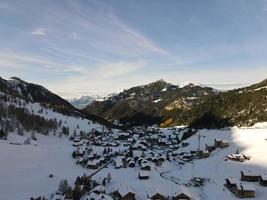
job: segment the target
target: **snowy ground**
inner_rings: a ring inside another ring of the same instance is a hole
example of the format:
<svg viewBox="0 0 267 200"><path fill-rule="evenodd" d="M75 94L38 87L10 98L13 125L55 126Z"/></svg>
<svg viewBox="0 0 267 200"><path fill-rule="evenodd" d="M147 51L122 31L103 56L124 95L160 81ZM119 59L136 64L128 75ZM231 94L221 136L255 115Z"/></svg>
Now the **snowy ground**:
<svg viewBox="0 0 267 200"><path fill-rule="evenodd" d="M68 139L61 139L57 137L38 135L38 145L12 145L8 143L11 141L17 142L20 138L16 137L12 137L7 141L0 141L0 189L1 199L6 200L28 200L33 195L37 196L41 194L45 195L49 194L57 189L59 181L66 178L71 182L79 175L80 175L87 171L74 163L71 156L72 150L72 146ZM55 178L48 178L49 174L53 174ZM26 139L24 138L20 140Z"/></svg>
<svg viewBox="0 0 267 200"><path fill-rule="evenodd" d="M112 182L107 186L107 190L112 191L117 185L128 185L137 195L138 200L146 199L147 194L158 192L168 195L172 195L176 192L183 190L188 192L196 199L212 200L216 199L221 200L226 200L236 199L228 190L224 190L223 184L225 178L233 177L240 178L240 170L248 170L260 174L267 174L267 160L265 155L267 151L267 123L263 123L251 128L234 128L227 130L201 130L202 137L201 144L204 148L205 144L213 144L214 138L221 139L227 139L230 143L230 147L222 150L215 150L209 158L195 161L193 164L188 163L181 168L174 163L166 162L160 167L154 168L149 172L150 180L138 180L138 168L134 168L116 169L112 166L107 167L94 177L96 180L106 176L109 171L112 176ZM68 179L69 183L73 183L76 177L85 173L90 174L94 170L89 170L75 164L74 160L71 156L73 148L68 139L49 136L38 135L38 143L35 145L14 145L10 144L11 141L15 142L19 140L24 141L22 137L11 135L7 141L0 140L0 189L1 199L6 200L28 200L30 196L48 195L57 189L59 181L63 179ZM241 153L252 155L252 160L241 163L230 161L224 161L223 158L229 154L235 153L238 148ZM186 187L182 185L186 183L194 176L206 177L212 180L202 188ZM257 183L251 183L256 189L256 199L266 199L267 195L267 189L261 186ZM180 151L191 150L196 150L197 142L197 136L193 136L187 140L191 145ZM167 179L163 179L159 174L163 172ZM48 178L49 174L53 174L55 178Z"/></svg>

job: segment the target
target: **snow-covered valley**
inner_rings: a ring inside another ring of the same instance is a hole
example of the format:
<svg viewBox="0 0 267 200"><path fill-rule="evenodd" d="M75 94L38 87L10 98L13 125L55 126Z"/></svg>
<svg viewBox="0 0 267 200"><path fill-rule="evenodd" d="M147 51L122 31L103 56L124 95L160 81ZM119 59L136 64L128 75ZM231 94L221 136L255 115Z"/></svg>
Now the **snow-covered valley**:
<svg viewBox="0 0 267 200"><path fill-rule="evenodd" d="M166 196L172 196L181 191L185 192L193 199L213 200L214 199L236 199L236 197L224 187L226 178L235 178L240 179L240 171L261 175L267 174L267 161L265 156L267 149L267 123L262 123L250 128L234 128L223 130L200 130L201 139L200 141L201 149L205 149L205 144L212 144L215 139L223 139L229 141L229 147L213 151L208 158L194 160L191 162L180 165L175 162L166 161L160 166L153 166L151 170L146 173L150 176L148 180L142 180L138 179L139 167L129 168L122 168L116 169L111 165L104 169L94 176L94 180L102 180L109 172L112 176L112 182L106 185L106 193L108 194L118 187L123 187L130 188L136 195L137 200L146 199L150 194L160 193ZM67 179L72 186L77 176L81 176L85 172L88 176L95 171L92 169L88 169L76 164L71 155L74 148L68 138L60 138L53 136L49 136L37 135L37 142L27 145L15 145L10 143L18 143L26 138L14 134L10 134L7 140L0 140L0 178L1 176L0 187L1 199L10 200L25 200L33 196L43 195L49 197L51 193L57 190L58 184L62 179ZM240 154L247 154L251 156L251 159L245 162L225 161L224 158L229 155L234 153L238 150ZM256 199L266 199L267 191L265 187L261 186L257 183L250 183L242 182L255 188L256 195ZM189 145L177 151L184 152L197 149L198 141L198 135L194 135L186 140ZM193 177L202 177L208 179L203 187L193 187L188 184ZM162 131L168 133L168 129L162 129ZM52 178L48 178L50 174L54 174Z"/></svg>

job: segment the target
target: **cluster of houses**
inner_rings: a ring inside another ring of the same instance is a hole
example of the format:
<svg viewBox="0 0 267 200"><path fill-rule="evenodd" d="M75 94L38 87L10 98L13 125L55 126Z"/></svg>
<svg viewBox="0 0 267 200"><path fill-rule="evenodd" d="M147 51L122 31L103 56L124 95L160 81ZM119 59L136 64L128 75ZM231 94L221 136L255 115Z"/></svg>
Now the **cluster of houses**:
<svg viewBox="0 0 267 200"><path fill-rule="evenodd" d="M204 158L209 157L210 153L217 148L225 148L229 146L228 142L224 140L214 140L214 145L206 145L205 151L197 151L181 152L179 147L185 147L190 144L183 142L184 134L174 129L166 134L157 129L150 128L148 129L137 129L131 132L126 132L120 131L113 133L101 133L95 132L84 138L77 136L73 139L73 146L77 148L73 151L73 156L76 160L76 163L81 165L87 168L96 170L101 168L107 164L112 163L115 169L126 168L134 168L138 167L137 176L140 181L146 180L150 178L150 174L149 172L154 166L158 166L167 160L177 159L183 163L198 158ZM101 199L108 200L112 199L117 200L136 200L136 195L130 187L125 184L117 186L112 193L106 194L104 188L99 186L95 189L87 193L85 200L94 200ZM182 192L171 196L156 191L155 193L147 194L147 198L153 200L170 200L191 199L190 196ZM193 133L193 131L189 131L189 135Z"/></svg>
<svg viewBox="0 0 267 200"><path fill-rule="evenodd" d="M41 197L35 198L31 198L31 200L81 200L79 199L88 200L136 200L138 193L135 193L133 189L126 183L121 183L113 187L112 191L107 193L106 186L111 182L111 177L107 176L104 180L106 181L101 180L102 184L98 181L92 180L91 176L82 175L84 176L77 177L72 189L68 184L64 185L57 191L51 194L50 198ZM147 193L147 200L188 200L193 199L187 193L186 191L176 190L180 192L175 192L172 196L168 195L163 192L159 192L156 188L154 191Z"/></svg>
<svg viewBox="0 0 267 200"><path fill-rule="evenodd" d="M156 191L150 192L147 193L147 200L188 200L192 199L186 192L182 191L177 192L172 195L173 196L167 195L163 192L159 192L158 188ZM112 194L112 196L114 199L115 200L136 200L136 195L134 191L126 184L119 184L116 188Z"/></svg>
<svg viewBox="0 0 267 200"><path fill-rule="evenodd" d="M205 149L206 150L201 150L197 152L197 157L200 158L206 158L210 156L210 153L218 148L226 148L230 145L229 144L227 140L220 140L214 139L214 144L210 145L206 144Z"/></svg>
<svg viewBox="0 0 267 200"><path fill-rule="evenodd" d="M260 175L251 173L250 171L246 172L240 171L241 175L240 180L236 178L230 178L226 179L225 187L228 189L239 198L255 198L256 196L256 191L254 185L248 184L242 182L255 182L259 183L259 185L266 187L267 187L267 175Z"/></svg>
<svg viewBox="0 0 267 200"><path fill-rule="evenodd" d="M76 158L76 163L90 169L98 169L113 159L115 168L140 166L142 170L149 170L151 167L151 163L158 164L163 163L166 159L166 155L162 155L160 154L156 155L152 150L154 149L161 150L167 149L173 151L177 150L181 146L186 146L187 143L181 142L181 134L175 131L172 132L172 134L165 134L161 132L157 129L150 128L145 130L137 129L130 133L121 131L113 133L103 133L101 134L96 131L92 133L85 138L81 138L80 136L73 137L73 146L77 148L73 151L73 158ZM142 155L136 154L132 152L142 152ZM100 147L97 151L93 150L94 147ZM101 152L100 148L104 148L103 152Z"/></svg>
<svg viewBox="0 0 267 200"><path fill-rule="evenodd" d="M166 157L161 154L156 154L155 152L149 151L146 152L142 151L141 155L135 154L132 152L135 151L130 148L123 156L119 156L115 157L114 161L114 165L115 169L125 168L130 167L130 168L139 167L140 169L139 176L138 174L139 179L147 179L150 177L147 175L143 176L145 173L145 171L149 171L152 169L153 165L159 165L163 163L166 159Z"/></svg>

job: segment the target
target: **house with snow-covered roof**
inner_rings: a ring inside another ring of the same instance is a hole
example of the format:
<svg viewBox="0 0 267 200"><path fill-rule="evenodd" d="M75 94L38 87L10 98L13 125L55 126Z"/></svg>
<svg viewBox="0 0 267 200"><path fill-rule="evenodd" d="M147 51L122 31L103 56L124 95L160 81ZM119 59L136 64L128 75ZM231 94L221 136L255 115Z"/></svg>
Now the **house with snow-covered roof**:
<svg viewBox="0 0 267 200"><path fill-rule="evenodd" d="M119 184L116 188L114 192L113 191L113 196L115 200L136 200L135 195L136 197L136 195L130 187L126 184Z"/></svg>
<svg viewBox="0 0 267 200"><path fill-rule="evenodd" d="M190 200L191 199L190 196L182 192L183 193L180 193L174 196L173 199L174 200Z"/></svg>
<svg viewBox="0 0 267 200"><path fill-rule="evenodd" d="M261 175L259 178L259 184L262 186L267 187L267 175Z"/></svg>
<svg viewBox="0 0 267 200"><path fill-rule="evenodd" d="M115 164L115 168L118 169L123 167L123 157L122 156L118 156L118 157L114 159Z"/></svg>
<svg viewBox="0 0 267 200"><path fill-rule="evenodd" d="M166 200L166 197L162 194L158 192L156 193L149 198L152 200Z"/></svg>
<svg viewBox="0 0 267 200"><path fill-rule="evenodd" d="M253 174L250 170L246 172L242 171L240 172L241 174L241 181L256 182L258 182L260 177L258 174Z"/></svg>
<svg viewBox="0 0 267 200"><path fill-rule="evenodd" d="M253 185L245 184L239 184L238 186L237 184L237 189L233 192L235 193L237 197L242 198L255 198L256 196L256 194L255 189Z"/></svg>
<svg viewBox="0 0 267 200"><path fill-rule="evenodd" d="M225 186L225 187L229 189L229 190L233 190L237 188L237 185L241 183L240 182L237 178L232 178L233 177L224 180L226 181Z"/></svg>
<svg viewBox="0 0 267 200"><path fill-rule="evenodd" d="M105 194L101 194L91 193L90 194L84 197L83 199L86 200L113 200L113 198Z"/></svg>
<svg viewBox="0 0 267 200"><path fill-rule="evenodd" d="M97 186L90 191L89 193L101 194L102 192L104 194L106 190L106 189L103 185L99 185Z"/></svg>
<svg viewBox="0 0 267 200"><path fill-rule="evenodd" d="M149 173L148 175L147 171L145 171L141 170L140 172L139 170L138 177L140 180L145 180L149 179Z"/></svg>

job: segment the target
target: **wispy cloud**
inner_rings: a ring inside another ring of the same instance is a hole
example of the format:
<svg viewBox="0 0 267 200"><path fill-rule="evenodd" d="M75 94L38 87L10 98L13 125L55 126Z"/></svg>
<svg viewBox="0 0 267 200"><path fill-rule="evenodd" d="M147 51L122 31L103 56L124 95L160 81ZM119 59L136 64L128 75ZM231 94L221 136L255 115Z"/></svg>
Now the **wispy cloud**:
<svg viewBox="0 0 267 200"><path fill-rule="evenodd" d="M104 62L100 65L94 68L90 68L87 66L83 66L76 63L65 63L46 59L48 58L37 57L33 55L23 55L12 53L8 53L10 54L0 52L0 66L12 67L15 68L23 68L24 65L28 67L33 66L41 66L53 72L61 73L64 72L72 73L72 78L73 76L86 77L111 78L126 75L127 75L140 69L146 66L146 61L138 60L140 61L121 61L117 62L107 61Z"/></svg>
<svg viewBox="0 0 267 200"><path fill-rule="evenodd" d="M31 32L33 35L40 36L44 36L48 34L48 30L45 28L38 28L36 29Z"/></svg>
<svg viewBox="0 0 267 200"><path fill-rule="evenodd" d="M112 78L124 75L127 75L140 69L146 66L147 63L144 61L137 61L131 62L119 61L121 62L107 63L104 65L97 68L96 71L97 75L106 78Z"/></svg>
<svg viewBox="0 0 267 200"><path fill-rule="evenodd" d="M167 51L161 48L145 36L130 27L124 23L117 17L113 14L111 14L110 17L111 20L114 24L115 25L123 31L125 35L125 37L128 41L137 45L141 47L152 51L161 54L167 54Z"/></svg>

